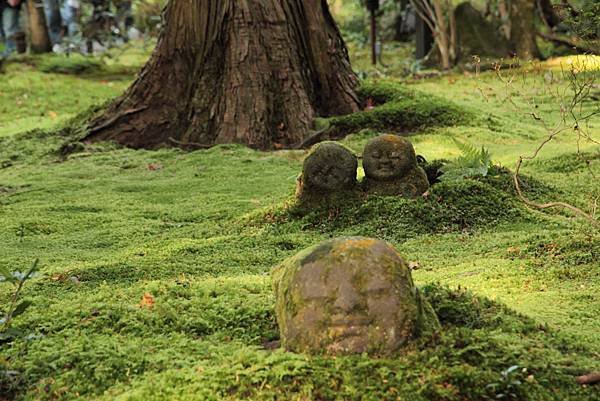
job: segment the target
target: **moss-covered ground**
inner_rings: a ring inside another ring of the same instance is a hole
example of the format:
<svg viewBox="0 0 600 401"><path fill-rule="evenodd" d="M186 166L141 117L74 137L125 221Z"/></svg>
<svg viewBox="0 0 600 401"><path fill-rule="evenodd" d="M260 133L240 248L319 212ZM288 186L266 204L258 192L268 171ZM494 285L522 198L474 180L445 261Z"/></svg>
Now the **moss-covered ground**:
<svg viewBox="0 0 600 401"><path fill-rule="evenodd" d="M375 197L330 209L299 211L289 205L305 151L259 152L231 144L194 152L176 150L136 151L107 144L86 145L65 157L59 151L64 144L77 139L77 130L63 128L69 117L119 94L133 77L128 69L115 65L79 75L44 73L26 63L10 63L0 80L0 266L22 271L40 257L41 274L26 285L23 296L34 305L13 323L30 336L0 345L0 370L17 372L0 378L0 399L35 400L478 400L490 399L529 400L600 400L598 388L577 386L574 376L600 369L600 234L564 213L544 214L526 209L516 200L505 170L496 169L485 179L435 185L426 199L412 201ZM278 339L269 273L273 266L300 250L334 235L370 235L391 241L415 268L413 275L436 310L445 329L438 337L423 339L394 359L370 359L365 356L329 358L298 355L264 346ZM546 133L528 112L527 99L543 99L534 107L551 124L559 122L560 99L545 90L552 74L558 62L541 66L509 88L492 73L447 75L404 82L404 87L447 102L471 117L446 124L421 125L410 135L417 152L428 160L451 159L460 153L453 139L489 149L495 163L512 168L518 156L533 150ZM526 187L533 198L565 200L586 209L599 194L600 159L598 146L581 140L582 158L577 156L577 142L569 132L547 146L537 160L524 166ZM362 130L342 142L358 153L375 132ZM0 286L0 309L6 308L9 286ZM600 123L592 119L588 131L599 137ZM516 110L507 99L506 91L514 92Z"/></svg>

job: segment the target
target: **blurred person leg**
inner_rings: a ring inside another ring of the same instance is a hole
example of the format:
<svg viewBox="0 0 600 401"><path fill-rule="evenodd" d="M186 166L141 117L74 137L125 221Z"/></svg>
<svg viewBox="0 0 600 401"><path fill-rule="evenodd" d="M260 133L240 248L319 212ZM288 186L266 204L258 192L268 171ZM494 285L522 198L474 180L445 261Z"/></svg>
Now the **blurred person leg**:
<svg viewBox="0 0 600 401"><path fill-rule="evenodd" d="M81 13L80 8L80 4L78 0L65 0L62 6L61 11L63 25L66 29L67 35L71 44L76 44L81 42L80 17Z"/></svg>
<svg viewBox="0 0 600 401"><path fill-rule="evenodd" d="M54 46L61 44L62 34L62 22L60 10L59 0L43 0L45 16L50 40L53 46L53 50L54 50L59 48Z"/></svg>
<svg viewBox="0 0 600 401"><path fill-rule="evenodd" d="M2 27L5 38L5 48L1 55L5 57L16 51L16 37L21 31L19 20L20 10L20 1L15 7L11 6L4 0L0 0L0 14L2 21Z"/></svg>

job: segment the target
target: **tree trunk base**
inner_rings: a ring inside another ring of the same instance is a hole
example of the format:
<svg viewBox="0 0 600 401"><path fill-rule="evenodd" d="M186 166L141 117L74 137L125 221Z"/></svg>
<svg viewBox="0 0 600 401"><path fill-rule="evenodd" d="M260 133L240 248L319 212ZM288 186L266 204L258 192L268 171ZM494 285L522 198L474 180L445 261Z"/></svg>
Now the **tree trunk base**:
<svg viewBox="0 0 600 401"><path fill-rule="evenodd" d="M290 148L298 145L309 133L315 117L352 113L360 108L354 89L358 81L350 66L347 51L328 9L326 0L171 0L165 11L166 24L153 55L137 79L122 97L116 100L101 117L91 122L88 140L112 140L132 148L155 148L163 146L185 147L189 144L206 147L222 143L240 143L258 149Z"/></svg>

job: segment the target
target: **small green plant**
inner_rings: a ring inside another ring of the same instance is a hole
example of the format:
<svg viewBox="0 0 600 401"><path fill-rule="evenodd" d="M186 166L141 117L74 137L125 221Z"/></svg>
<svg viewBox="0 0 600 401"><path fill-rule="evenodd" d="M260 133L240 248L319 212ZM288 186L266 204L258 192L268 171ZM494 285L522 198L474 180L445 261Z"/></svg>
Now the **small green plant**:
<svg viewBox="0 0 600 401"><path fill-rule="evenodd" d="M39 261L37 258L26 272L11 272L4 267L0 267L0 283L5 282L14 285L14 291L10 297L8 304L8 309L3 312L3 316L0 320L0 343L5 342L13 338L23 336L23 332L17 329L10 327L12 320L16 317L24 313L32 303L29 301L20 301L21 293L26 281L33 277L38 270Z"/></svg>
<svg viewBox="0 0 600 401"><path fill-rule="evenodd" d="M509 401L522 399L519 394L519 388L522 384L522 381L518 379L519 369L519 365L513 365L502 372L497 382L492 383L486 386L486 388L491 390L495 396L490 399L503 400L509 400Z"/></svg>
<svg viewBox="0 0 600 401"><path fill-rule="evenodd" d="M475 177L486 177L492 166L491 157L490 152L483 145L480 150L468 144L465 144L455 140L455 143L462 153L459 157L444 166L440 169L443 174L440 178L443 181L455 181Z"/></svg>

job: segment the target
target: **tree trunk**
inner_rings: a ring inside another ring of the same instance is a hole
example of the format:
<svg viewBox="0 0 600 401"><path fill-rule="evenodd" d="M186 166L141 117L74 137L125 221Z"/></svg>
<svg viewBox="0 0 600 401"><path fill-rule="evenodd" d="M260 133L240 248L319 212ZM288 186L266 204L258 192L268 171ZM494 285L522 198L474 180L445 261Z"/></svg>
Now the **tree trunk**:
<svg viewBox="0 0 600 401"><path fill-rule="evenodd" d="M510 12L508 4L508 0L499 0L498 4L498 8L501 24L501 30L504 35L506 39L510 40L511 30L512 30L511 25Z"/></svg>
<svg viewBox="0 0 600 401"><path fill-rule="evenodd" d="M114 140L124 145L136 148L156 148L166 144L191 145L202 147L223 143L239 143L261 149L291 147L301 142L308 134L315 117L349 113L359 110L359 105L354 90L358 80L351 69L346 47L324 0L170 0L164 12L165 24L153 55L136 80L123 96L115 101L102 116L91 123L88 140Z"/></svg>
<svg viewBox="0 0 600 401"><path fill-rule="evenodd" d="M512 0L511 15L511 41L517 56L523 60L527 60L540 57L540 53L536 41L536 29L535 25L536 7L536 0Z"/></svg>
<svg viewBox="0 0 600 401"><path fill-rule="evenodd" d="M52 47L48 32L44 10L42 3L35 0L26 1L28 14L28 21L30 36L30 48L33 53L46 53L51 51Z"/></svg>
<svg viewBox="0 0 600 401"><path fill-rule="evenodd" d="M441 57L441 67L445 70L451 69L452 65L450 43L450 38L448 34L448 29L446 25L446 19L441 1L442 0L433 0L434 11L436 26L436 30L435 34Z"/></svg>
<svg viewBox="0 0 600 401"><path fill-rule="evenodd" d="M562 22L560 17L556 11L553 4L551 0L537 0L538 10L543 21L548 27L548 28L552 29L557 26Z"/></svg>

